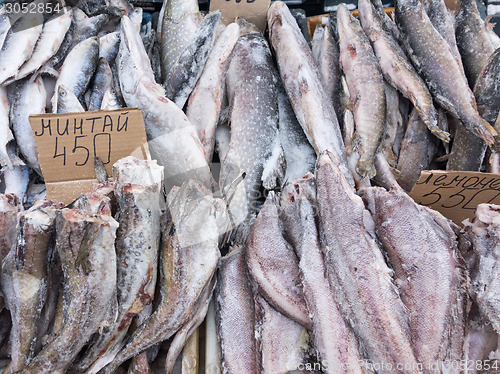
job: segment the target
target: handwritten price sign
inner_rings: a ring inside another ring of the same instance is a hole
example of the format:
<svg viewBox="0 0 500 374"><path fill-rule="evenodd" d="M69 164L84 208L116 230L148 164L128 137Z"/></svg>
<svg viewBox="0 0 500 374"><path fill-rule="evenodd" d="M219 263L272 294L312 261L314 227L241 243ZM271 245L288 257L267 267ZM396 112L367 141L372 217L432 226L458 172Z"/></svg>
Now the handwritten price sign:
<svg viewBox="0 0 500 374"><path fill-rule="evenodd" d="M410 196L419 204L430 207L436 210L460 226L464 219L473 218L475 210L478 204L483 203L500 204L500 175L494 174L474 172L444 171L425 171L421 173L419 180L411 191Z"/></svg>

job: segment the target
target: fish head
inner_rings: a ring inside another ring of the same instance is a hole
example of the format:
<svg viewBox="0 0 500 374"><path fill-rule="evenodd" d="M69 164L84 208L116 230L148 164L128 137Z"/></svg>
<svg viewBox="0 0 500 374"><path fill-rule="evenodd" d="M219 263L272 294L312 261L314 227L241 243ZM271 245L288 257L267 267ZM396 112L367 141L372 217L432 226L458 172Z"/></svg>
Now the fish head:
<svg viewBox="0 0 500 374"><path fill-rule="evenodd" d="M364 33L357 19L353 16L344 3L342 3L338 6L337 13L337 24L340 42L343 39L347 40L354 37L364 37Z"/></svg>

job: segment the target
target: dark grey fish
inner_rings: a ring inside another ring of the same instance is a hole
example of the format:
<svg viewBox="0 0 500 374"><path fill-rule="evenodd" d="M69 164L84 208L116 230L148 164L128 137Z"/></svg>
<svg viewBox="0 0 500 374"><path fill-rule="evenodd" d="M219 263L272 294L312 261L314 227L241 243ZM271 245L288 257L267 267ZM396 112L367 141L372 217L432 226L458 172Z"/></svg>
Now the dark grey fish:
<svg viewBox="0 0 500 374"><path fill-rule="evenodd" d="M303 9L291 9L290 12L296 21L299 28L304 38L308 44L311 44L311 36L309 32L309 30L306 11Z"/></svg>
<svg viewBox="0 0 500 374"><path fill-rule="evenodd" d="M405 137L402 142L397 165L397 182L405 191L409 193L419 178L422 171L428 169L438 150L437 138L433 136L419 116L417 111L414 109L411 114L407 126Z"/></svg>
<svg viewBox="0 0 500 374"><path fill-rule="evenodd" d="M487 144L493 144L496 132L492 126L482 119L477 111L474 96L469 88L466 80L461 71L460 67L452 53L448 44L432 25L421 3L417 0L397 0L396 5L396 17L398 26L401 30L406 49L414 65L425 80L431 93L437 102L454 116L460 120L466 128L477 136L483 138Z"/></svg>
<svg viewBox="0 0 500 374"><path fill-rule="evenodd" d="M107 60L103 58L99 58L99 59L93 80L91 90L90 99L88 107L88 111L99 110L101 106L104 95L107 89L111 86L112 82L112 73L111 69Z"/></svg>
<svg viewBox="0 0 500 374"><path fill-rule="evenodd" d="M170 99L174 102L182 109L201 74L206 61L215 41L215 32L221 16L220 11L214 11L205 17L201 23L187 46L174 64L172 64L163 82L166 97Z"/></svg>

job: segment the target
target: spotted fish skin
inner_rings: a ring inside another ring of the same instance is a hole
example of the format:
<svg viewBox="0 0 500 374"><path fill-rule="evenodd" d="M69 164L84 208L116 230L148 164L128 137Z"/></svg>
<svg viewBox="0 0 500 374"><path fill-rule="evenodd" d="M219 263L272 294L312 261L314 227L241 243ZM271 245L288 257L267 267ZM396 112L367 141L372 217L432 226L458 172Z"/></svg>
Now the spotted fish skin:
<svg viewBox="0 0 500 374"><path fill-rule="evenodd" d="M261 182L265 164L272 154L274 144L278 139L278 108L276 84L277 80L277 73L274 67L269 46L261 33L252 24L240 19L240 37L234 47L226 75L226 84L229 103L229 116L231 129L229 149L222 162L220 177L220 186L228 204L228 210L235 225L240 225L235 232L235 238L242 244L248 235L249 221L258 209L258 200L260 196Z"/></svg>
<svg viewBox="0 0 500 374"><path fill-rule="evenodd" d="M160 21L161 23L161 57L162 79L165 80L173 64L175 64L186 47L190 42L193 35L196 31L203 18L199 11L198 2L195 0L164 0L162 9L163 17Z"/></svg>
<svg viewBox="0 0 500 374"><path fill-rule="evenodd" d="M357 148L360 155L356 168L357 172L364 178L372 178L376 173L373 163L377 151L381 141L386 112L386 101L383 76L370 43L359 23L349 12L345 4L340 4L337 10L337 26L339 35L340 57L341 66L345 74L350 96L350 108L353 112L356 129L354 142L359 144L350 145Z"/></svg>
<svg viewBox="0 0 500 374"><path fill-rule="evenodd" d="M447 42L432 25L421 3L417 0L397 0L396 5L396 18L398 26L402 33L404 43L409 56L417 70L424 78L428 87L434 98L440 105L461 121L466 128L475 135L485 140L488 145L493 144L496 132L492 126L482 119L477 111L475 99L461 71L460 66L453 55Z"/></svg>

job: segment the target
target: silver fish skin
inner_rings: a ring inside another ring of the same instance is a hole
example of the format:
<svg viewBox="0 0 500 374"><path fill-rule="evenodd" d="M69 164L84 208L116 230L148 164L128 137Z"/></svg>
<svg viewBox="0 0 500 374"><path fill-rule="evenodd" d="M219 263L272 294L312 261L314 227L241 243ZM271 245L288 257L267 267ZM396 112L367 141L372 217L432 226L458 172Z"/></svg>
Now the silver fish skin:
<svg viewBox="0 0 500 374"><path fill-rule="evenodd" d="M373 165L373 161L382 137L386 111L385 93L382 72L369 41L359 23L350 13L344 3L340 4L337 10L337 25L339 36L340 63L345 75L347 84L349 89L350 101L348 105L353 113L356 128L354 145L360 156L355 170L364 178L372 178L376 173Z"/></svg>
<svg viewBox="0 0 500 374"><path fill-rule="evenodd" d="M156 283L157 255L160 243L160 208L164 205L162 201L163 185L163 167L157 165L155 161L144 161L130 156L121 159L113 165L113 187L118 206L117 219L119 226L116 234L117 278L117 290L118 309L116 320L99 335L96 340L92 342L82 357L71 368L82 372L92 366L86 373L96 373L112 359L125 336L134 316L138 314L148 305L152 302Z"/></svg>
<svg viewBox="0 0 500 374"><path fill-rule="evenodd" d="M120 41L121 39L119 30L114 32L109 33L99 38L99 58L104 58L112 64L115 60L119 50Z"/></svg>
<svg viewBox="0 0 500 374"><path fill-rule="evenodd" d="M321 49L322 47L321 42L323 35L324 31L324 27L321 23L316 26L316 27L313 34L313 37L311 41L311 49L313 57L317 64L319 61L319 57L321 53Z"/></svg>
<svg viewBox="0 0 500 374"><path fill-rule="evenodd" d="M310 329L312 326L300 284L298 260L293 248L284 238L280 227L278 214L277 199L273 192L270 192L265 202L252 226L246 244L246 260L249 278L255 283L258 293L277 310L289 318Z"/></svg>
<svg viewBox="0 0 500 374"><path fill-rule="evenodd" d="M78 99L74 93L61 84L58 86L57 105L57 112L59 113L80 112L84 112L85 110Z"/></svg>
<svg viewBox="0 0 500 374"><path fill-rule="evenodd" d="M214 275L208 287L204 289L195 307L195 311L192 318L178 331L170 344L165 362L165 374L174 374L174 367L178 356L182 353L187 341L201 324L205 320L215 287L216 279L215 275ZM184 366L186 366L192 370L194 365L199 365L199 363L190 361L183 354L182 361L183 371L185 371Z"/></svg>
<svg viewBox="0 0 500 374"><path fill-rule="evenodd" d="M474 252L477 257L476 269L472 274L472 295L479 308L482 316L489 321L496 332L500 334L500 281L497 275L497 270L500 259L500 250L498 229L498 225L500 206L489 204L479 204L476 210L474 219L470 222L466 222L466 229L472 243Z"/></svg>
<svg viewBox="0 0 500 374"><path fill-rule="evenodd" d="M481 366L476 367L476 363L490 359L490 354L498 349L499 336L492 327L490 323L486 319L482 318L476 304L473 304L468 320L466 340L466 346L468 346L468 354L467 358L470 363L475 363L466 371L475 374L481 371Z"/></svg>
<svg viewBox="0 0 500 374"><path fill-rule="evenodd" d="M213 198L211 192L198 181L192 180L186 182L179 188L174 188L167 199L169 211L169 219L163 231L163 241L161 246L160 283L161 302L153 314L131 335L113 361L103 369L103 373L113 373L123 362L150 347L173 336L197 311L195 307L201 294L210 286L210 281L215 272L220 256L218 247L219 225L217 209L226 206L218 204L218 199Z"/></svg>
<svg viewBox="0 0 500 374"><path fill-rule="evenodd" d="M326 373L369 373L370 371L363 367L363 358L361 354L357 339L352 331L345 321L328 279L326 265L320 246L320 241L316 221L314 181L312 174L308 174L303 178L285 186L282 191L280 205L280 218L283 223L285 234L293 246L298 257L304 297L313 322L312 331L314 346L317 352L319 360Z"/></svg>
<svg viewBox="0 0 500 374"><path fill-rule="evenodd" d="M408 194L420 177L420 173L424 170L428 170L431 162L434 158L438 150L438 144L424 123L419 116L417 111L414 109L410 116L407 127L405 137L402 142L396 169L398 170L397 179L398 183Z"/></svg>
<svg viewBox="0 0 500 374"><path fill-rule="evenodd" d="M60 70L59 76L56 82L55 93L52 99L52 104L53 112L57 114L57 94L59 85L63 85L77 96L78 99L81 99L86 90L97 67L99 50L99 41L97 37L91 37L81 42L75 46L67 56Z"/></svg>
<svg viewBox="0 0 500 374"><path fill-rule="evenodd" d="M212 178L203 147L197 135L196 131L180 108L165 97L163 88L155 82L154 74L140 37L128 17L124 16L121 21L121 39L118 65L121 91L124 96L126 104L130 107L138 107L142 110L148 138L148 143L152 158L157 160L159 165L164 166L165 188L167 192L175 185L180 185L191 178L199 180L207 186L212 186ZM172 164L172 159L179 160Z"/></svg>
<svg viewBox="0 0 500 374"><path fill-rule="evenodd" d="M221 352L222 374L255 374L260 373L260 356L255 337L255 305L251 286L247 274L245 259L245 249L241 246L231 247L229 254L222 258L219 265L217 276L217 285L215 294L216 306L217 330Z"/></svg>
<svg viewBox="0 0 500 374"><path fill-rule="evenodd" d="M35 72L43 65L58 51L71 24L72 20L72 9L65 7L62 11L64 14L57 13L44 23L42 31L31 56L20 68L15 77L16 80L21 79Z"/></svg>
<svg viewBox="0 0 500 374"><path fill-rule="evenodd" d="M11 105L10 119L14 135L20 151L25 158L29 166L41 175L41 171L33 132L28 119L29 115L45 113L46 97L46 91L41 76L38 76L34 81L26 80L19 84L13 101Z"/></svg>
<svg viewBox="0 0 500 374"><path fill-rule="evenodd" d="M277 1L272 3L268 11L269 39L275 54L279 70L289 98L298 120L317 155L326 150L330 151L351 184L354 186L347 164L344 145L335 111L322 82L321 74L314 60L310 49L288 7L283 2Z"/></svg>
<svg viewBox="0 0 500 374"><path fill-rule="evenodd" d="M340 57L339 47L332 30L332 26L328 23L325 27L320 43L321 43L321 48L317 59L320 71L325 84L326 90L329 94L333 104L338 120L342 118L342 111L340 105L340 101L339 97L340 93L340 83L341 71L339 59Z"/></svg>
<svg viewBox="0 0 500 374"><path fill-rule="evenodd" d="M12 168L12 163L9 157L7 150L7 145L14 137L10 127L9 115L10 109L10 104L7 93L7 89L4 87L0 87L0 166L5 167Z"/></svg>
<svg viewBox="0 0 500 374"><path fill-rule="evenodd" d="M30 169L19 157L18 152L18 147L14 142L10 142L7 147L7 152L12 164L12 168L6 168L3 172L3 177L5 185L5 194L15 194L19 196L21 201L25 201L29 181Z"/></svg>
<svg viewBox="0 0 500 374"><path fill-rule="evenodd" d="M262 297L256 297L256 307L257 313L260 317L260 323L259 332L262 356L262 374L286 374L291 370L296 369L307 360L306 353L309 346L309 333L303 326L288 318L276 310Z"/></svg>
<svg viewBox="0 0 500 374"><path fill-rule="evenodd" d="M375 222L376 233L384 248L393 267L401 297L406 307L409 318L413 346L417 359L422 366L423 373L435 373L431 364L440 363L464 360L464 342L469 300L467 293L469 282L464 262L457 248L457 238L451 223L437 212L418 205L395 183L389 191L378 187L363 189L360 193ZM439 365L438 372L444 369Z"/></svg>
<svg viewBox="0 0 500 374"><path fill-rule="evenodd" d="M122 108L123 106L117 96L114 86L110 85L105 91L102 100L100 109L103 110L114 110Z"/></svg>
<svg viewBox="0 0 500 374"><path fill-rule="evenodd" d="M55 223L57 207L49 201L38 201L30 209L19 214L19 227L16 247L13 251L14 260L11 267L12 289L8 292L4 291L10 309L13 322L11 332L11 361L4 371L5 374L15 373L23 368L36 353L34 349L37 341L40 337L36 335L39 316L46 300L47 285L48 254L55 238Z"/></svg>
<svg viewBox="0 0 500 374"><path fill-rule="evenodd" d="M222 104L222 99L225 82L224 80L229 60L229 57L240 34L240 29L238 23L230 23L218 37L212 50L209 55L202 73L187 102L186 115L192 125L196 128L198 136L205 150L207 162L211 162L215 144L215 133Z"/></svg>
<svg viewBox="0 0 500 374"><path fill-rule="evenodd" d="M284 155L286 166L284 181L292 181L302 177L309 172L313 172L316 159L316 154L313 148L309 142L305 134L296 117L284 87L281 81L278 84L278 126L279 138Z"/></svg>
<svg viewBox="0 0 500 374"><path fill-rule="evenodd" d="M377 12L369 0L363 0L359 2L360 18L361 23L366 34L370 40L380 65L381 70L385 78L392 86L400 91L404 96L410 100L417 109L421 117L433 134L447 142L450 140L449 134L440 130L437 125L437 114L433 102L432 97L423 79L420 77L391 31L387 27L383 20L382 15Z"/></svg>
<svg viewBox="0 0 500 374"><path fill-rule="evenodd" d="M8 15L4 12L6 11L2 11L2 14L0 14L0 48L2 48L4 42L8 32L11 28L11 24Z"/></svg>
<svg viewBox="0 0 500 374"><path fill-rule="evenodd" d="M19 69L23 64L32 54L43 27L43 13L37 12L25 14L13 23L5 38L4 42L0 51L0 85L4 84L6 80L16 75Z"/></svg>
<svg viewBox="0 0 500 374"><path fill-rule="evenodd" d="M192 37L190 42L185 48L175 63L171 65L167 75L163 82L166 96L174 102L182 109L202 73L205 64L210 52L214 45L216 30L220 20L221 14L218 10L212 12L205 17Z"/></svg>
<svg viewBox="0 0 500 374"><path fill-rule="evenodd" d="M107 89L111 86L113 77L112 76L112 72L109 64L107 60L103 58L99 58L98 64L96 70L93 80L88 108L89 111L98 110L101 108L103 97Z"/></svg>
<svg viewBox="0 0 500 374"><path fill-rule="evenodd" d="M165 80L171 68L177 61L191 41L192 37L195 33L203 18L199 10L198 2L195 0L164 0L162 8L163 15L159 20L159 27L161 27L161 34L159 39L161 40L161 58L162 80Z"/></svg>
<svg viewBox="0 0 500 374"><path fill-rule="evenodd" d="M59 255L64 275L63 306L63 324L57 335L44 346L42 350L20 373L64 373L81 349L88 341L93 333L101 327L110 313L110 308L116 301L116 258L114 246L115 235L118 224L110 215L104 214L89 216L76 210L65 208L58 215L56 222L56 249Z"/></svg>
<svg viewBox="0 0 500 374"><path fill-rule="evenodd" d="M318 159L316 170L316 197L318 204L318 212L320 243L325 259L328 277L333 292L346 320L350 321L363 350L372 363L381 365L380 373L405 372L404 368L409 368L410 372L419 373L419 364L415 357L410 336L410 326L404 305L392 277L393 272L386 264L381 250L375 238L374 223L361 198L352 191L338 169L329 158L327 153ZM353 273L357 274L355 283L350 276ZM394 370L389 367L389 362Z"/></svg>
<svg viewBox="0 0 500 374"><path fill-rule="evenodd" d="M476 80L487 61L495 49L488 36L485 23L482 19L480 15L475 1L465 0L460 2L460 6L456 16L456 39L470 87L473 88Z"/></svg>
<svg viewBox="0 0 500 374"><path fill-rule="evenodd" d="M447 42L432 25L421 3L416 0L397 0L396 5L396 19L402 34L404 43L409 56L417 70L425 80L430 91L437 103L461 121L466 128L477 136L482 138L488 144L492 144L496 133L492 126L482 119L477 111L474 96L468 85L467 81L463 76L460 67L452 53ZM441 68L446 65L446 69ZM458 44L460 49L460 41Z"/></svg>
<svg viewBox="0 0 500 374"><path fill-rule="evenodd" d="M234 234L235 240L243 243L248 235L249 219L256 213L265 163L271 158L273 147L278 137L278 109L276 84L277 74L273 64L270 49L262 34L252 24L240 19L240 37L234 47L226 75L226 84L229 103L229 114L231 130L229 149L222 163L220 175L220 184L221 190L228 204L228 210L234 225L239 225Z"/></svg>

